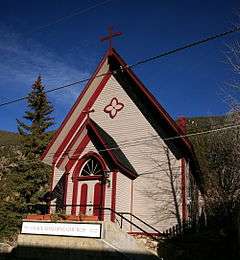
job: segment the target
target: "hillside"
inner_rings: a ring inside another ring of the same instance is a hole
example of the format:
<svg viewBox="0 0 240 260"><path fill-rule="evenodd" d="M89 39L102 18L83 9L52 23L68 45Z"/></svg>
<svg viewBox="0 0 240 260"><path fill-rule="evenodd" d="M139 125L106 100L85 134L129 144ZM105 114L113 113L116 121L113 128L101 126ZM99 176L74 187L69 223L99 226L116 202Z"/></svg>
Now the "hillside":
<svg viewBox="0 0 240 260"><path fill-rule="evenodd" d="M17 133L5 131L1 131L0 129L0 145L19 145L21 142L20 137Z"/></svg>
<svg viewBox="0 0 240 260"><path fill-rule="evenodd" d="M226 124L226 117L224 116L204 116L200 117L197 117L187 118L187 131L188 133L192 133L204 131L209 130L212 128L218 128L225 124Z"/></svg>

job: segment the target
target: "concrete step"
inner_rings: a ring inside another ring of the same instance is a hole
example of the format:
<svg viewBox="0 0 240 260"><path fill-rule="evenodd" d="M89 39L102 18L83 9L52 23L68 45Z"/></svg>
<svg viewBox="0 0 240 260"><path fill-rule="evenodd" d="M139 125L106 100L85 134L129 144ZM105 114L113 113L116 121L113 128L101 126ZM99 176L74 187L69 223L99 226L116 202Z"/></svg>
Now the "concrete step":
<svg viewBox="0 0 240 260"><path fill-rule="evenodd" d="M140 234L136 233L137 234L132 233L134 234L129 234L139 242L143 244L147 250L149 250L153 253L157 255L158 247L158 241L149 236L144 234Z"/></svg>

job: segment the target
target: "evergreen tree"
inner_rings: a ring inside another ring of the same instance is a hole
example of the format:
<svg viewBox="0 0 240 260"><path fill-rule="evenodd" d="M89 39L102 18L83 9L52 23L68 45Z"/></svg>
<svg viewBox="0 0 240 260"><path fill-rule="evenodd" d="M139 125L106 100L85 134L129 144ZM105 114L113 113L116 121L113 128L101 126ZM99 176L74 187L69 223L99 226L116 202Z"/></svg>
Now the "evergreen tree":
<svg viewBox="0 0 240 260"><path fill-rule="evenodd" d="M53 106L48 100L42 84L41 75L37 79L32 86L32 90L27 97L27 101L29 110L26 111L23 118L31 122L29 125L17 119L18 129L20 135L24 137L24 141L25 151L28 154L38 155L42 153L45 147L48 140L48 135L46 131L49 127L53 125L53 119L50 115L53 111Z"/></svg>

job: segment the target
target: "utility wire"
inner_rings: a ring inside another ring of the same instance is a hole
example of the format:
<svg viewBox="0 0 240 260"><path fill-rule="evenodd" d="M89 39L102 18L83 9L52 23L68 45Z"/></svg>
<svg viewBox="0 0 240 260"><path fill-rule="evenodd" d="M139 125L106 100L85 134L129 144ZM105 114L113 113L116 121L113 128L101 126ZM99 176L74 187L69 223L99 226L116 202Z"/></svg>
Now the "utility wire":
<svg viewBox="0 0 240 260"><path fill-rule="evenodd" d="M130 139L132 140L126 139L119 142L118 141L118 146L123 148L126 147L134 146L140 144L144 142L145 143L149 141L149 142L159 138L159 135L148 135L146 136L139 137L135 138ZM209 132L221 129L231 128L237 126L238 128L238 125L228 124L223 125L221 124L216 124L212 125L212 124L209 126L214 127L216 128L214 129L201 131L201 132L188 133L186 137L190 135L199 135L199 133L203 133L204 132L209 133ZM169 138L160 138L164 141ZM69 149L68 152L74 151L73 150L73 149ZM168 137L172 139L173 139L177 138L175 137ZM93 145L88 148L92 148L94 147ZM48 153L51 154L56 154L54 153ZM180 136L180 138L182 137L184 136ZM106 144L108 143L103 143Z"/></svg>
<svg viewBox="0 0 240 260"><path fill-rule="evenodd" d="M158 55L147 58L141 61L137 62L132 65L128 66L130 67L134 67L143 64L147 62L150 62L163 57L170 55L183 50L197 46L202 44L228 35L236 32L240 31L240 27L236 27L232 29L228 31L227 31L217 34L211 36L194 42L190 43L178 48L162 53Z"/></svg>
<svg viewBox="0 0 240 260"><path fill-rule="evenodd" d="M173 140L186 137L190 137L197 136L214 133L231 129L235 129L240 127L240 124L235 124L237 125L230 125L214 129L203 131L182 135L167 138L163 138L160 140L166 141ZM117 146L105 149L101 149L97 151L100 152L101 152L113 150L117 150L123 148L140 145L141 143L142 142L146 142L146 140L150 140L155 139L160 136L155 135L157 136L154 136L146 138L142 138L141 142L140 141L138 143L132 144L131 145L131 141L124 143L129 145L121 146ZM68 153L62 153L62 155L59 159L63 157L65 156L63 155L68 155L71 150L69 150ZM49 153L47 157L44 158L51 157L50 154L56 154L54 153ZM72 157L74 157L79 155L81 154L73 154Z"/></svg>
<svg viewBox="0 0 240 260"><path fill-rule="evenodd" d="M240 27L235 27L234 29L218 34L202 39L172 50L165 52L159 54L139 61L133 64L129 65L125 65L125 66L115 70L112 72L113 74L123 70L126 69L132 68L146 63L159 59L184 50L190 48L197 46L216 39L219 38L223 37L236 32L240 31ZM70 87L74 85L86 82L90 80L92 78L84 78L86 79L81 79L72 83L55 88L45 91L45 93L49 93L57 91L66 88ZM27 96L23 97L20 97L20 98L0 103L0 107L1 107L15 103L23 100L27 98ZM95 78L102 77L108 74L112 74L109 72L101 74L95 76Z"/></svg>
<svg viewBox="0 0 240 260"><path fill-rule="evenodd" d="M106 4L113 1L114 0L105 0L105 1L98 3L92 6L88 7L84 9L81 9L79 8L73 11L68 15L63 16L59 18L54 21L42 26L40 26L37 28L25 34L31 34L40 31L49 27L53 25L58 24L64 21L65 20L72 18L72 17L80 15L88 12L98 7Z"/></svg>
<svg viewBox="0 0 240 260"><path fill-rule="evenodd" d="M164 140L171 140L178 139L182 137L191 137L203 135L207 134L214 133L221 131L229 130L230 129L234 129L240 127L240 124L236 124L238 125L232 125L226 126L219 128L210 130L202 131L197 132L184 135L167 138L161 139ZM114 147L106 149L102 149L97 152L102 152L106 151L113 150L121 149L121 146L117 146L115 147ZM69 150L68 153L62 153L62 155L57 159L65 158L64 154L65 155L68 155L71 150ZM54 153L50 153L44 158L52 158L52 156L50 156L56 154ZM75 155L71 157L74 157L82 154L75 154ZM155 140L156 136L152 136L152 140L154 138ZM130 144L129 146L125 146L125 148L132 146ZM34 162L36 160L29 160ZM139 142L138 144L134 144L136 145L140 145ZM150 138L146 138L144 139L149 139ZM127 142L130 143L130 142L131 141ZM155 171L150 171L153 172ZM145 138L141 138L143 139Z"/></svg>

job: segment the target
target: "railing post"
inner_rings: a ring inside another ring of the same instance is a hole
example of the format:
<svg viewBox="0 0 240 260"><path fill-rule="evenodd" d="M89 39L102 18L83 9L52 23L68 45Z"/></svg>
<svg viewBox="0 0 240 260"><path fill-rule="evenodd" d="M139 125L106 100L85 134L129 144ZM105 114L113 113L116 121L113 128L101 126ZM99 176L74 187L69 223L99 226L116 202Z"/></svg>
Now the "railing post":
<svg viewBox="0 0 240 260"><path fill-rule="evenodd" d="M121 215L121 217L120 227L122 230L123 223L123 219Z"/></svg>

